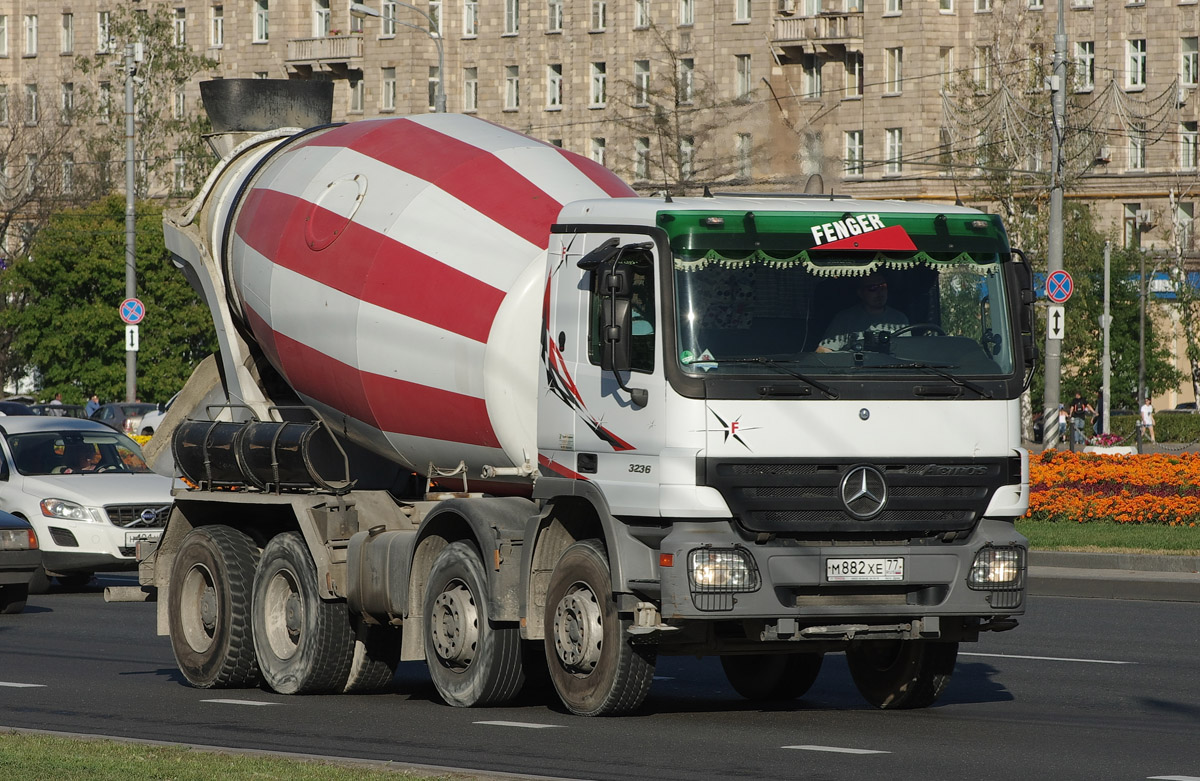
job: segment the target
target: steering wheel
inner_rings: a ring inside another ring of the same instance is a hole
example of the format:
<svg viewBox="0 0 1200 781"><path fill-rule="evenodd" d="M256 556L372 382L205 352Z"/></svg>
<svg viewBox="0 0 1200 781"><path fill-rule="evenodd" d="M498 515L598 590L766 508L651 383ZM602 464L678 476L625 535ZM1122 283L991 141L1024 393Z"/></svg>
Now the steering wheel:
<svg viewBox="0 0 1200 781"><path fill-rule="evenodd" d="M942 336L947 335L942 327L934 323L916 323L901 328L891 333L891 337L894 338L906 333L913 332L930 332Z"/></svg>

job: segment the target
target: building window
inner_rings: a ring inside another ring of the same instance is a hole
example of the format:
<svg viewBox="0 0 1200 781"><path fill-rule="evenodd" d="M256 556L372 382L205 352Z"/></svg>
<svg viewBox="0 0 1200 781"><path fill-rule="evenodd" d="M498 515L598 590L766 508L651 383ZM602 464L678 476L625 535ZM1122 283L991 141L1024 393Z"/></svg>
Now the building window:
<svg viewBox="0 0 1200 781"><path fill-rule="evenodd" d="M1145 39L1133 39L1126 42L1126 88L1135 90L1142 89L1146 86L1147 65L1147 48Z"/></svg>
<svg viewBox="0 0 1200 781"><path fill-rule="evenodd" d="M38 100L38 85L34 84L27 84L25 87L25 116L26 124L33 125L38 122L40 114Z"/></svg>
<svg viewBox="0 0 1200 781"><path fill-rule="evenodd" d="M736 137L735 151L738 171L738 176L743 179L748 179L752 178L752 136L748 133L738 133Z"/></svg>
<svg viewBox="0 0 1200 781"><path fill-rule="evenodd" d="M395 67L387 67L381 69L381 102L380 106L382 111L390 112L395 110L396 106L396 71Z"/></svg>
<svg viewBox="0 0 1200 781"><path fill-rule="evenodd" d="M435 112L437 104L437 98L441 81L441 74L439 66L430 66L428 70L427 88L428 98L428 109Z"/></svg>
<svg viewBox="0 0 1200 781"><path fill-rule="evenodd" d="M643 181L649 179L650 175L650 141L648 137L639 137L635 139L634 172L634 176L635 180Z"/></svg>
<svg viewBox="0 0 1200 781"><path fill-rule="evenodd" d="M7 125L9 121L9 93L7 84L0 84L0 125Z"/></svg>
<svg viewBox="0 0 1200 781"><path fill-rule="evenodd" d="M885 15L896 15L902 13L902 8L903 0L886 0Z"/></svg>
<svg viewBox="0 0 1200 781"><path fill-rule="evenodd" d="M67 81L61 84L61 121L65 124L69 124L74 120L75 104L75 84Z"/></svg>
<svg viewBox="0 0 1200 781"><path fill-rule="evenodd" d="M432 37L441 37L441 17L442 5L441 0L430 0L428 8L429 24L429 32Z"/></svg>
<svg viewBox="0 0 1200 781"><path fill-rule="evenodd" d="M397 21L396 23L397 7L395 2L386 1L381 4L381 29L380 33L382 37L394 37L396 33ZM464 35L475 33L475 28L468 32L467 27L468 23L473 24L475 17L474 12L475 0L464 0Z"/></svg>
<svg viewBox="0 0 1200 781"><path fill-rule="evenodd" d="M601 165L606 165L606 139L602 138L592 138L590 145L590 156L593 161Z"/></svg>
<svg viewBox="0 0 1200 781"><path fill-rule="evenodd" d="M885 132L886 142L885 157L886 161L885 172L893 175L903 173L903 132L901 128L887 128Z"/></svg>
<svg viewBox="0 0 1200 781"><path fill-rule="evenodd" d="M1028 0L1028 8L1031 10L1044 10L1044 0Z"/></svg>
<svg viewBox="0 0 1200 781"><path fill-rule="evenodd" d="M223 6L219 5L215 5L211 7L210 28L210 45L215 48L221 48L224 44L224 13Z"/></svg>
<svg viewBox="0 0 1200 781"><path fill-rule="evenodd" d="M1076 91L1092 91L1095 86L1095 46L1093 41L1080 41L1075 43L1075 70L1074 79Z"/></svg>
<svg viewBox="0 0 1200 781"><path fill-rule="evenodd" d="M31 57L37 55L38 19L38 15L24 15L24 44L23 55Z"/></svg>
<svg viewBox="0 0 1200 781"><path fill-rule="evenodd" d="M73 155L68 153L64 155L61 165L61 190L64 195L73 195L75 188L75 161Z"/></svg>
<svg viewBox="0 0 1200 781"><path fill-rule="evenodd" d="M606 63L600 62L591 64L591 85L589 106L594 107L602 107L606 105L607 99L607 80Z"/></svg>
<svg viewBox="0 0 1200 781"><path fill-rule="evenodd" d="M519 96L520 83L519 66L515 65L510 65L505 67L505 95L504 110L509 111L514 111L518 109L520 105Z"/></svg>
<svg viewBox="0 0 1200 781"><path fill-rule="evenodd" d="M894 47L885 49L885 92L889 94L898 94L902 92L903 66L903 47Z"/></svg>
<svg viewBox="0 0 1200 781"><path fill-rule="evenodd" d="M548 12L547 28L548 32L561 32L563 29L563 0L549 0L547 8Z"/></svg>
<svg viewBox="0 0 1200 781"><path fill-rule="evenodd" d="M101 11L97 13L97 51L102 53L112 51L113 42L111 35L111 12L107 11Z"/></svg>
<svg viewBox="0 0 1200 781"><path fill-rule="evenodd" d="M269 0L255 0L254 13L253 38L253 42L258 43L263 43L269 41Z"/></svg>
<svg viewBox="0 0 1200 781"><path fill-rule="evenodd" d="M1200 162L1200 132L1198 132L1198 123L1194 121L1181 123L1180 138L1180 167L1184 169L1195 170Z"/></svg>
<svg viewBox="0 0 1200 781"><path fill-rule="evenodd" d="M311 33L312 37L327 37L331 29L331 15L330 0L312 0L312 24Z"/></svg>
<svg viewBox="0 0 1200 781"><path fill-rule="evenodd" d="M1196 86L1200 78L1200 50L1197 37L1183 37L1181 41L1181 83L1187 86Z"/></svg>
<svg viewBox="0 0 1200 781"><path fill-rule="evenodd" d="M187 186L186 177L186 160L183 151L177 151L173 158L173 184L174 192L181 193L185 191Z"/></svg>
<svg viewBox="0 0 1200 781"><path fill-rule="evenodd" d="M679 84L678 88L679 96L679 102L682 104L688 104L692 102L694 98L694 59L690 58L681 58L679 62Z"/></svg>
<svg viewBox="0 0 1200 781"><path fill-rule="evenodd" d="M41 184L41 177L39 167L39 156L35 154L26 154L25 159L25 170L26 174L25 187L25 195L33 195Z"/></svg>
<svg viewBox="0 0 1200 781"><path fill-rule="evenodd" d="M173 97L173 116L175 120L182 121L186 116L186 96L183 88L181 87L175 90Z"/></svg>
<svg viewBox="0 0 1200 781"><path fill-rule="evenodd" d="M690 180L694 174L694 157L695 149L694 138L690 136L682 136L679 142L679 170L682 178L686 181Z"/></svg>
<svg viewBox="0 0 1200 781"><path fill-rule="evenodd" d="M954 86L956 79L956 75L954 69L954 47L939 47L938 54L938 62L940 78L940 88L943 93L948 93L953 91Z"/></svg>
<svg viewBox="0 0 1200 781"><path fill-rule="evenodd" d="M953 5L953 0L939 0L939 11L942 13L953 13L954 8Z"/></svg>
<svg viewBox="0 0 1200 781"><path fill-rule="evenodd" d="M863 96L864 76L864 62L862 53L848 51L845 56L845 83L844 92L846 98L857 98Z"/></svg>
<svg viewBox="0 0 1200 781"><path fill-rule="evenodd" d="M635 0L634 15L634 29L644 29L650 27L651 23L650 4L650 0Z"/></svg>
<svg viewBox="0 0 1200 781"><path fill-rule="evenodd" d="M591 5L591 31L601 31L606 29L607 25L607 4L606 0L592 0Z"/></svg>
<svg viewBox="0 0 1200 781"><path fill-rule="evenodd" d="M689 26L694 24L695 16L695 7L694 0L679 0L679 25L684 26Z"/></svg>
<svg viewBox="0 0 1200 781"><path fill-rule="evenodd" d="M751 56L747 54L735 56L736 64L736 98L740 100L745 100L749 99L753 90L753 83L751 61Z"/></svg>
<svg viewBox="0 0 1200 781"><path fill-rule="evenodd" d="M173 27L173 44L177 47L181 48L186 46L186 8L174 8Z"/></svg>
<svg viewBox="0 0 1200 781"><path fill-rule="evenodd" d="M0 57L9 57L8 32L8 15L0 15Z"/></svg>
<svg viewBox="0 0 1200 781"><path fill-rule="evenodd" d="M1179 248L1186 251L1193 249L1194 202L1177 202L1175 219L1177 232L1177 240Z"/></svg>
<svg viewBox="0 0 1200 781"><path fill-rule="evenodd" d="M736 0L735 5L735 22L740 22L744 23L751 21L751 4L750 0Z"/></svg>
<svg viewBox="0 0 1200 781"><path fill-rule="evenodd" d="M939 129L939 137L938 160L946 169L943 174L950 173L950 167L952 164L953 141L950 129L944 126Z"/></svg>
<svg viewBox="0 0 1200 781"><path fill-rule="evenodd" d="M800 61L802 73L802 98L819 98L822 92L822 61L819 55L806 53L801 56Z"/></svg>
<svg viewBox="0 0 1200 781"><path fill-rule="evenodd" d="M649 60L638 60L634 62L634 104L638 106L644 106L649 103L650 85L650 64Z"/></svg>
<svg viewBox="0 0 1200 781"><path fill-rule="evenodd" d="M1128 146L1128 169L1140 170L1146 168L1146 130L1144 125L1135 124L1129 129Z"/></svg>
<svg viewBox="0 0 1200 781"><path fill-rule="evenodd" d="M98 107L98 121L103 124L107 124L111 119L113 101L112 98L112 89L111 82L103 81L99 84Z"/></svg>
<svg viewBox="0 0 1200 781"><path fill-rule="evenodd" d="M463 87L464 95L464 100L463 107L465 112L474 112L478 110L478 71L477 67L464 68L464 83Z"/></svg>
<svg viewBox="0 0 1200 781"><path fill-rule="evenodd" d="M364 83L362 79L349 81L350 94L350 98L348 110L352 113L361 113L364 109Z"/></svg>
<svg viewBox="0 0 1200 781"><path fill-rule="evenodd" d="M863 130L858 130L844 131L844 150L843 155L845 176L862 176L864 172L863 149Z"/></svg>
<svg viewBox="0 0 1200 781"><path fill-rule="evenodd" d="M975 51L974 72L976 91L990 92L992 88L992 46L976 46Z"/></svg>
<svg viewBox="0 0 1200 781"><path fill-rule="evenodd" d="M976 13L990 12L992 9L992 0L974 0L974 9Z"/></svg>
<svg viewBox="0 0 1200 781"><path fill-rule="evenodd" d="M75 38L74 17L73 13L63 13L61 19L62 24L61 29L61 52L65 54L70 54L74 52L75 44Z"/></svg>
<svg viewBox="0 0 1200 781"><path fill-rule="evenodd" d="M504 35L514 35L519 33L520 13L520 4L519 0L505 0Z"/></svg>
<svg viewBox="0 0 1200 781"><path fill-rule="evenodd" d="M1138 229L1138 213L1141 209L1141 203L1124 203L1123 226L1123 243L1126 248L1135 248L1140 247L1140 233Z"/></svg>
<svg viewBox="0 0 1200 781"><path fill-rule="evenodd" d="M563 96L563 68L562 64L552 64L547 67L547 108L558 109L562 108Z"/></svg>

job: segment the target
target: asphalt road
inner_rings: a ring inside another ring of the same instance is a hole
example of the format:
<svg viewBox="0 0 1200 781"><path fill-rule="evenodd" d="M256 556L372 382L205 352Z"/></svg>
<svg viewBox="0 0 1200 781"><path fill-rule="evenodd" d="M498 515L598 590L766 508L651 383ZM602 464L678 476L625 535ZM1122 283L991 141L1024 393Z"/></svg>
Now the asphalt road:
<svg viewBox="0 0 1200 781"><path fill-rule="evenodd" d="M422 664L403 664L391 692L368 696L286 697L258 690L203 691L188 687L176 671L167 639L154 635L154 604L104 603L98 587L79 592L56 592L32 598L25 614L0 617L0 726L346 757L547 777L618 779L807 778L820 779L1200 779L1200 674L1200 607L1198 603L1035 597L1020 628L963 647L950 689L934 708L886 713L869 708L856 694L841 656L830 656L809 695L785 707L764 709L737 698L714 660L665 658L643 712L617 720L572 718L544 697L529 697L512 707L460 710L439 703Z"/></svg>

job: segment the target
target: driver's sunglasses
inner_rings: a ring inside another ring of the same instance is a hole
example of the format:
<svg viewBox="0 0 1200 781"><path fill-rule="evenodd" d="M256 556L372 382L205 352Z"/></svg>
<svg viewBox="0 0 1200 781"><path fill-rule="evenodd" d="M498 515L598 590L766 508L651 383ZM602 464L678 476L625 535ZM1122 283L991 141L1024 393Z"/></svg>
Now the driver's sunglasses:
<svg viewBox="0 0 1200 781"><path fill-rule="evenodd" d="M887 290L888 286L886 282L869 285L865 285L860 288L860 290L870 293L874 293L883 290Z"/></svg>

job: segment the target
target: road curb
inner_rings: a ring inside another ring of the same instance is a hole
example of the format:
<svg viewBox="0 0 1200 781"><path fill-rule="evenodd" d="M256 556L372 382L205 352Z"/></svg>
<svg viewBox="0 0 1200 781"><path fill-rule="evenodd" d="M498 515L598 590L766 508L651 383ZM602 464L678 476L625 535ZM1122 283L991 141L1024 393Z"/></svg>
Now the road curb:
<svg viewBox="0 0 1200 781"><path fill-rule="evenodd" d="M1030 551L1029 594L1033 596L1058 596L1092 598L1161 601L1200 602L1200 557L1137 554L1076 553L1044 551Z"/></svg>

